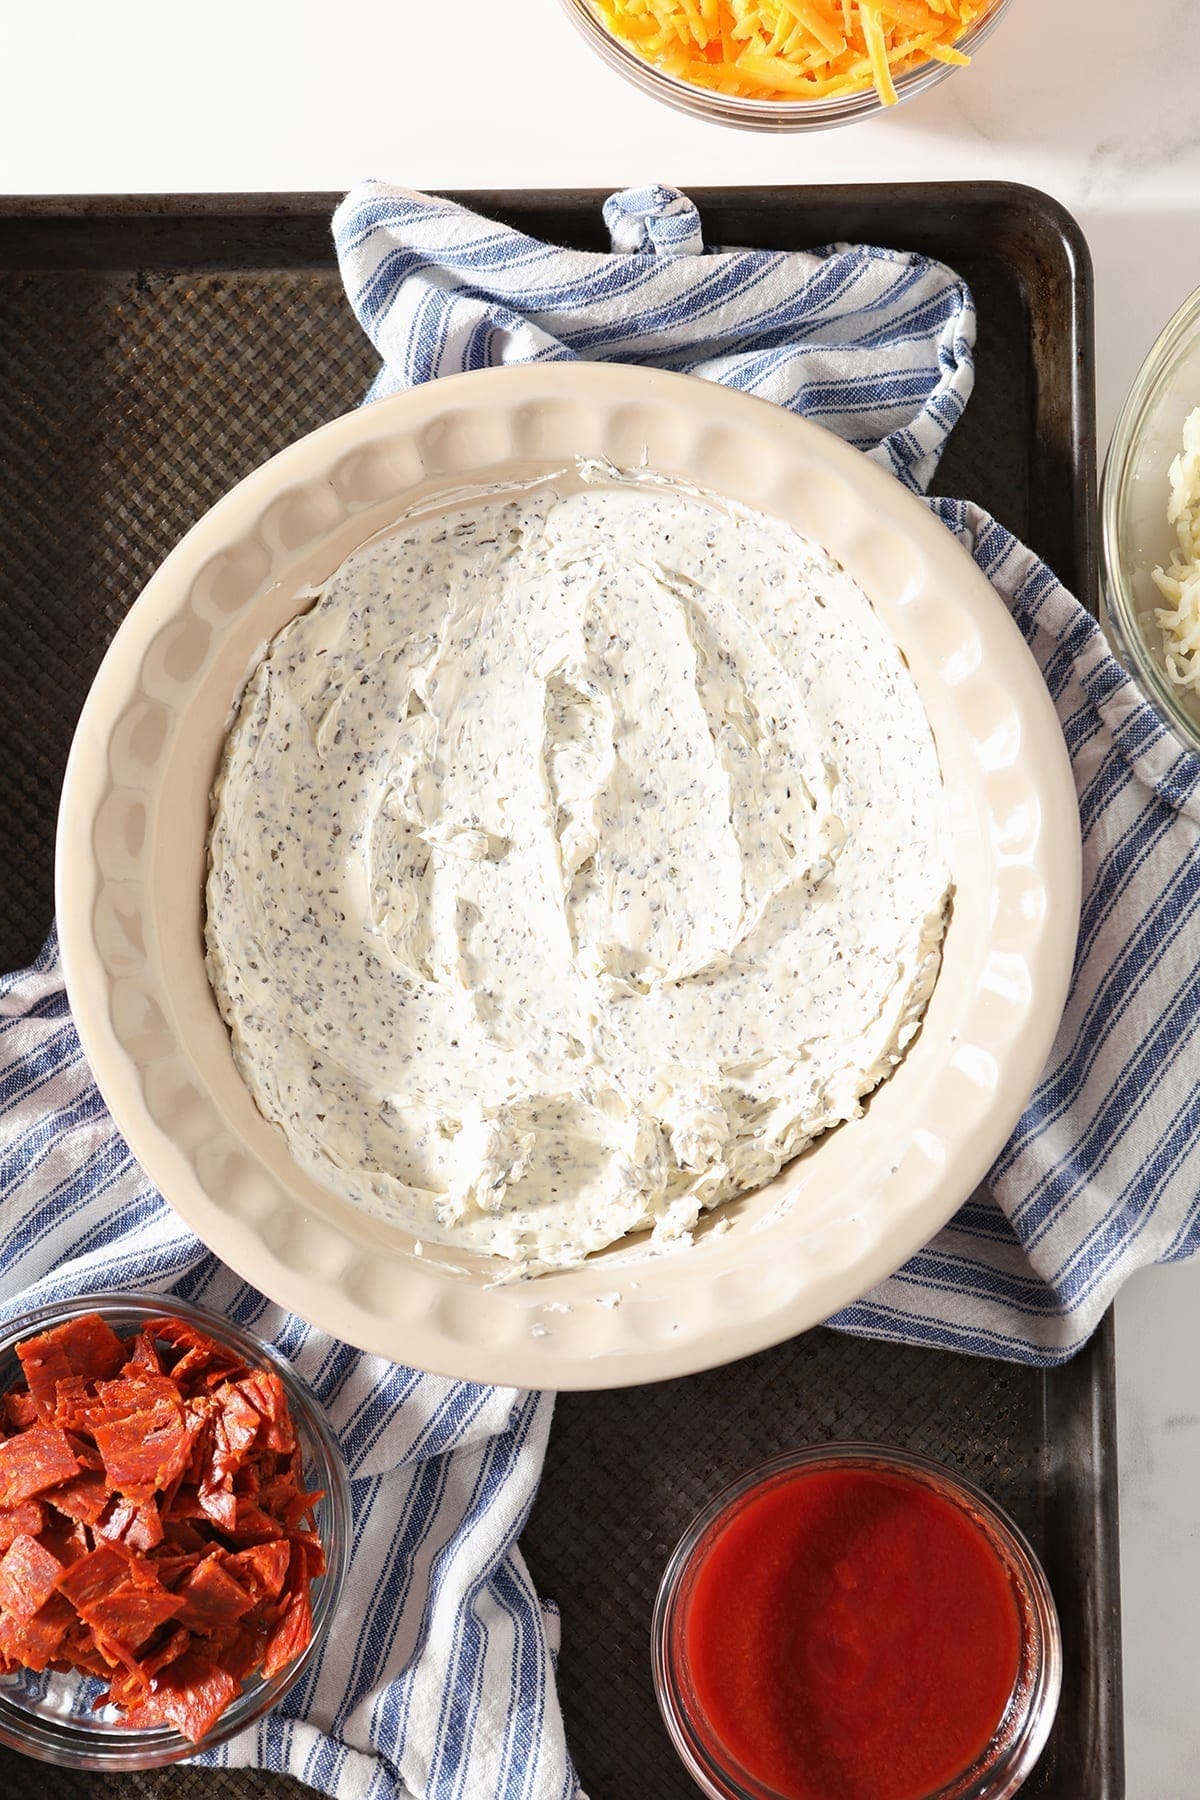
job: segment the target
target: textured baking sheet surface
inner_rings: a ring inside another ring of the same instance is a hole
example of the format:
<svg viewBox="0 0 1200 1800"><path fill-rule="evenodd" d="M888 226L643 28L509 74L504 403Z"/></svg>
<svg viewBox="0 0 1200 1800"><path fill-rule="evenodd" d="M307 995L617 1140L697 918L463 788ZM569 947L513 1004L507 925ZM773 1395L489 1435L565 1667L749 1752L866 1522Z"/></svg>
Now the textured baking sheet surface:
<svg viewBox="0 0 1200 1800"><path fill-rule="evenodd" d="M1035 1445L1042 1381L1036 1371L851 1339L820 1330L744 1361L677 1382L599 1395L564 1394L558 1398L550 1456L525 1540L531 1571L542 1592L568 1599L558 1683L572 1748L592 1800L628 1793L635 1773L641 1794L686 1799L695 1793L660 1723L650 1675L649 1617L658 1582L673 1544L716 1489L762 1458L795 1445L858 1438L899 1444L960 1468L1005 1505L1037 1543L1043 1541L1040 1472Z"/></svg>
<svg viewBox="0 0 1200 1800"><path fill-rule="evenodd" d="M0 964L9 969L28 962L44 937L51 914L54 811L74 725L103 650L149 576L189 526L239 479L295 438L356 405L370 379L374 355L330 274L96 275L0 274L0 558L4 659L0 696L0 824L6 849L0 881Z"/></svg>
<svg viewBox="0 0 1200 1800"><path fill-rule="evenodd" d="M121 232L89 227L73 251L71 202L55 201L63 230L40 262L0 224L0 614L5 652L0 681L0 830L0 964L20 967L38 949L51 918L54 811L74 723L105 645L156 565L207 506L278 448L359 402L373 372L374 355L344 302L317 208L276 222L235 221L224 266L222 227L192 200L185 220L129 218L130 263L113 254ZM1069 1371L1052 1374L815 1333L726 1369L652 1388L560 1398L543 1485L522 1543L538 1583L564 1610L559 1682L570 1743L591 1800L685 1800L694 1793L659 1724L649 1677L649 1605L668 1551L693 1512L723 1479L782 1447L833 1438L875 1437L919 1449L967 1471L1012 1511L1047 1559L1068 1636L1068 1679L1053 1746L1027 1793L1055 1800L1117 1800L1120 1790L1110 1425L1111 1339L1107 1332ZM937 490L974 497L1083 585L1087 568L1071 562L1080 475L1089 465L1078 393L1072 393L1071 302L1053 218L1023 214L1021 201L941 193L743 195L727 190L704 206L714 241L807 245L847 236L913 244L950 258L973 285L979 309L977 390L943 460ZM277 1776L181 1768L138 1776L50 1772L0 1748L0 1794L83 1800L282 1800L309 1790ZM571 197L506 196L496 208L528 228L598 246L596 207Z"/></svg>

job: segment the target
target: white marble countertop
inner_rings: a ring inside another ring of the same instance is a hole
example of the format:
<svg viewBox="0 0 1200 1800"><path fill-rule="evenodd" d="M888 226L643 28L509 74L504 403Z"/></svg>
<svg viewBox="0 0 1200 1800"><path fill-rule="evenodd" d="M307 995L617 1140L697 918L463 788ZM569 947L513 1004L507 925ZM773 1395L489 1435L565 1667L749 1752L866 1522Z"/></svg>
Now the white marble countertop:
<svg viewBox="0 0 1200 1800"><path fill-rule="evenodd" d="M1200 0L1018 0L973 67L905 109L837 132L771 138L694 122L642 97L596 60L552 0L458 0L453 7L402 0L355 0L334 10L313 1L211 0L203 7L129 0L117 10L64 0L53 6L11 8L5 20L6 99L0 122L0 193L337 190L368 174L420 187L620 186L654 179L690 185L1004 178L1046 189L1076 213L1090 242L1096 270L1099 414L1102 450L1125 389L1157 329L1200 279L1200 137L1194 103L1200 77ZM1200 1319L1200 1265L1145 1272L1123 1293L1117 1308L1128 1794L1131 1800L1193 1800L1200 1791L1200 1726L1191 1677L1200 1653Z"/></svg>

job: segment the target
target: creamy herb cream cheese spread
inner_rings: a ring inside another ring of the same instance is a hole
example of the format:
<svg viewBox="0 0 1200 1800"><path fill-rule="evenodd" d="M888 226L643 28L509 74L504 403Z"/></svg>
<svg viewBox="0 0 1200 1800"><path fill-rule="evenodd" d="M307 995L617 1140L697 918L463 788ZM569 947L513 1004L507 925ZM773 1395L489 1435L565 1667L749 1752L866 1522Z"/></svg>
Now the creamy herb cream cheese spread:
<svg viewBox="0 0 1200 1800"><path fill-rule="evenodd" d="M207 918L208 967L241 1072L262 1113L283 1129L296 1159L321 1182L427 1239L485 1251L532 1268L567 1264L646 1225L660 1244L684 1239L703 1209L767 1180L821 1132L849 1117L902 1057L936 979L950 880L948 811L929 723L907 665L861 588L823 552L768 517L648 479L490 492L406 525L348 558L310 609L278 634L247 685L214 794Z"/></svg>

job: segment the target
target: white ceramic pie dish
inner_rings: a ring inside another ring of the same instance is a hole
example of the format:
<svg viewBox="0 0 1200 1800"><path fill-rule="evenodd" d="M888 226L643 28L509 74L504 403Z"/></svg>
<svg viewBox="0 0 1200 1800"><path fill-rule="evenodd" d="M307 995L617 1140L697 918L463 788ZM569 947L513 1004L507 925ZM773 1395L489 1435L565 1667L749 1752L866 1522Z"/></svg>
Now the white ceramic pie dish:
<svg viewBox="0 0 1200 1800"><path fill-rule="evenodd" d="M278 455L213 508L170 555L127 616L97 676L80 720L65 781L58 831L57 910L68 993L86 1053L111 1112L147 1174L200 1237L246 1279L319 1326L392 1359L471 1379L565 1388L621 1385L681 1374L755 1351L815 1324L893 1271L941 1227L982 1178L1037 1081L1064 1003L1079 913L1079 831L1073 783L1060 731L1039 672L1005 608L966 554L920 501L850 447L778 408L695 379L615 365L543 364L450 378L341 418ZM234 701L266 641L355 546L414 504L474 483L515 480L570 464L581 454L654 467L782 518L832 552L867 591L909 660L934 729L951 802L955 896L941 975L917 1041L859 1119L828 1134L763 1188L720 1209L733 1229L702 1227L692 1248L655 1254L633 1239L573 1269L502 1284L496 1262L425 1246L324 1189L294 1164L282 1133L259 1115L238 1074L203 964L203 895L210 792Z"/></svg>

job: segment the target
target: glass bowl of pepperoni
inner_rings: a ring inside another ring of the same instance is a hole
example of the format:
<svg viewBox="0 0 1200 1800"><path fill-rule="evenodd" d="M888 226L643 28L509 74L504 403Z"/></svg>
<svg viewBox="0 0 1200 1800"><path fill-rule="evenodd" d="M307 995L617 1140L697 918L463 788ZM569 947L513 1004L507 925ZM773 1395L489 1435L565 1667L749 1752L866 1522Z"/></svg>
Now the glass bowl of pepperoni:
<svg viewBox="0 0 1200 1800"><path fill-rule="evenodd" d="M613 0L561 0L570 18L603 60L643 92L693 116L729 126L773 132L825 128L849 123L916 97L967 64L1001 20L1010 0L805 0L798 5L779 0Z"/></svg>
<svg viewBox="0 0 1200 1800"><path fill-rule="evenodd" d="M0 1742L59 1766L106 1771L148 1769L178 1761L233 1737L275 1707L314 1662L340 1599L350 1540L348 1480L335 1440L318 1404L272 1347L243 1328L169 1296L111 1294L34 1309L0 1326Z"/></svg>

